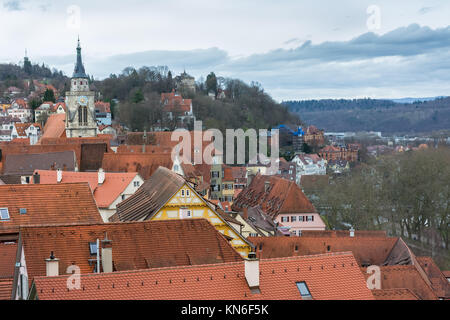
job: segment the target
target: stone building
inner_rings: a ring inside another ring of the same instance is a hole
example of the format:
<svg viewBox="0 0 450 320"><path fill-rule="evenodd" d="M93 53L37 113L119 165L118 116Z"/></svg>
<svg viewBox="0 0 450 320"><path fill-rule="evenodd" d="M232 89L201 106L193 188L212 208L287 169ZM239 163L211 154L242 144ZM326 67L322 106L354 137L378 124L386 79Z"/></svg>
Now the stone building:
<svg viewBox="0 0 450 320"><path fill-rule="evenodd" d="M86 74L82 61L80 42L78 39L77 54L77 59L74 72L71 81L71 88L66 94L66 104L67 108L66 117L66 134L68 138L77 137L95 137L97 134L97 125L95 113L95 92L89 90L89 78Z"/></svg>

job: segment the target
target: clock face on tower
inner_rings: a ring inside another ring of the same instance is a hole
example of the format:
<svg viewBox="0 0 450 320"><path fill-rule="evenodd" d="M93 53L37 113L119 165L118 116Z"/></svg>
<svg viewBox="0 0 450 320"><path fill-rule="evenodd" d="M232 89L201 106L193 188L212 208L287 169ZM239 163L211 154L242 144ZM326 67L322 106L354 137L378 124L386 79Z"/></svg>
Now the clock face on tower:
<svg viewBox="0 0 450 320"><path fill-rule="evenodd" d="M88 102L88 98L85 96L80 96L78 99L78 101L79 105L83 106L87 106Z"/></svg>

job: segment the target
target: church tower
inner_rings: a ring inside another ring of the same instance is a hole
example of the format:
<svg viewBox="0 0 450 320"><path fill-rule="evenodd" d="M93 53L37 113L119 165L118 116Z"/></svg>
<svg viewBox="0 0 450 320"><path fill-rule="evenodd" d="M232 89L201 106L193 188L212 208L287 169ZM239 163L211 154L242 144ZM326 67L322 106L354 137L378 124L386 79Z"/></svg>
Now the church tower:
<svg viewBox="0 0 450 320"><path fill-rule="evenodd" d="M95 137L97 134L97 125L95 115L95 93L89 89L89 78L86 74L82 61L80 41L78 38L77 55L77 59L73 75L71 81L70 91L67 92L65 101L67 109L66 116L66 136L70 138L73 137Z"/></svg>

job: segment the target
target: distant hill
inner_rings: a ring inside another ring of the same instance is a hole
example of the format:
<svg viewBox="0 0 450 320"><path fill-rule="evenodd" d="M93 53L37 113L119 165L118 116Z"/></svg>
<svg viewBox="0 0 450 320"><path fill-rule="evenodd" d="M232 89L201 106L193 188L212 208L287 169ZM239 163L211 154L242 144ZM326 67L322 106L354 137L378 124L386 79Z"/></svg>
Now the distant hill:
<svg viewBox="0 0 450 320"><path fill-rule="evenodd" d="M418 98L410 98L392 99L390 99L396 103L412 103L419 102L432 101L438 99L445 98L447 97L441 96L440 97L436 97Z"/></svg>
<svg viewBox="0 0 450 320"><path fill-rule="evenodd" d="M334 100L330 99L324 100L286 101L282 103L287 105L290 111L299 115L304 122L312 124L327 131L379 131L387 133L400 133L405 134L422 133L450 129L450 97L445 98L439 98L428 101L417 101L410 103L397 103L391 100L363 99L344 100L346 99Z"/></svg>

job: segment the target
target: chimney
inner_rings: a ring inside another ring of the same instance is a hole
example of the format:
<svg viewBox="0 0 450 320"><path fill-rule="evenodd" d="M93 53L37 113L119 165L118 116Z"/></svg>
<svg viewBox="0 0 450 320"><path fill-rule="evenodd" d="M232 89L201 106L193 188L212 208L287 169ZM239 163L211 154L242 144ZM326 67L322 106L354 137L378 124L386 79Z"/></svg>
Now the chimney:
<svg viewBox="0 0 450 320"><path fill-rule="evenodd" d="M101 185L104 183L105 179L105 173L103 169L101 167L98 172L98 184Z"/></svg>
<svg viewBox="0 0 450 320"><path fill-rule="evenodd" d="M47 260L46 258L46 276L49 277L58 276L59 274L59 259L55 258L53 251L52 251L50 256Z"/></svg>
<svg viewBox="0 0 450 320"><path fill-rule="evenodd" d="M107 235L105 232L105 239L100 242L102 242L101 255L101 260L103 271L103 272L108 273L113 272L112 253L112 240L107 239Z"/></svg>
<svg viewBox="0 0 450 320"><path fill-rule="evenodd" d="M40 176L38 172L35 172L33 176L33 183L36 184L40 184Z"/></svg>
<svg viewBox="0 0 450 320"><path fill-rule="evenodd" d="M57 183L61 183L62 181L62 171L61 169L57 169Z"/></svg>
<svg viewBox="0 0 450 320"><path fill-rule="evenodd" d="M250 289L259 289L260 283L260 282L259 259L256 258L256 254L255 252L251 252L248 254L248 258L244 260L245 266L245 277L247 282Z"/></svg>
<svg viewBox="0 0 450 320"><path fill-rule="evenodd" d="M243 208L243 218L246 222L248 219L248 208Z"/></svg>
<svg viewBox="0 0 450 320"><path fill-rule="evenodd" d="M352 226L350 229L350 237L354 237L355 235L355 230Z"/></svg>

